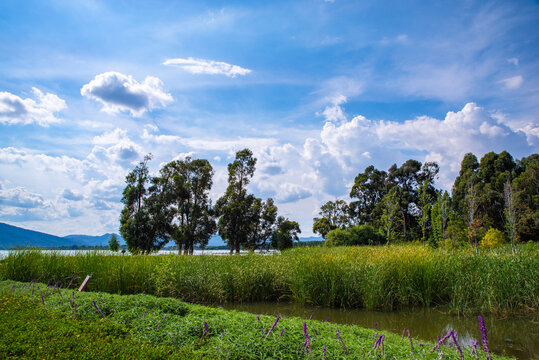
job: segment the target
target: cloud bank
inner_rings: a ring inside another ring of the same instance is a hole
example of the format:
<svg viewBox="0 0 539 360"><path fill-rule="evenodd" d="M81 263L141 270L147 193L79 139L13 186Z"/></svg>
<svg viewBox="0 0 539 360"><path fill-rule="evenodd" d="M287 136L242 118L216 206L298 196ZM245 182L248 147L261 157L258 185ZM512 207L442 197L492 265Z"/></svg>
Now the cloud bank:
<svg viewBox="0 0 539 360"><path fill-rule="evenodd" d="M36 100L28 98L24 99L8 92L0 92L0 123L5 124L21 124L26 125L36 123L41 126L47 127L51 124L62 121L54 115L67 108L65 101L54 94L50 93L45 94L34 86L32 90Z"/></svg>

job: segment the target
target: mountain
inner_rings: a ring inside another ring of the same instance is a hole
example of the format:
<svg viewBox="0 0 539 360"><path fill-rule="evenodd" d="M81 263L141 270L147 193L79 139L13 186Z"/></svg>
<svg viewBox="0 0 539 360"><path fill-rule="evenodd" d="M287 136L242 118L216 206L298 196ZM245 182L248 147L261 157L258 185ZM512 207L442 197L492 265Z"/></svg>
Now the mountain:
<svg viewBox="0 0 539 360"><path fill-rule="evenodd" d="M71 241L75 241L77 244L87 246L108 246L108 242L112 234L113 233L108 233L99 236L79 235L67 235L62 238ZM120 245L126 245L124 240L121 236L117 235Z"/></svg>
<svg viewBox="0 0 539 360"><path fill-rule="evenodd" d="M52 235L25 229L3 223L0 223L0 249L9 249L15 247L35 246L36 247L50 247L71 246L78 245L75 241Z"/></svg>
<svg viewBox="0 0 539 360"><path fill-rule="evenodd" d="M0 249L8 249L16 247L24 247L28 246L35 247L60 247L83 246L104 246L108 245L108 240L112 234L106 234L99 236L77 235L70 235L62 237L52 235L36 231L26 229L4 223L0 223ZM118 239L121 245L126 244L122 237L118 236Z"/></svg>

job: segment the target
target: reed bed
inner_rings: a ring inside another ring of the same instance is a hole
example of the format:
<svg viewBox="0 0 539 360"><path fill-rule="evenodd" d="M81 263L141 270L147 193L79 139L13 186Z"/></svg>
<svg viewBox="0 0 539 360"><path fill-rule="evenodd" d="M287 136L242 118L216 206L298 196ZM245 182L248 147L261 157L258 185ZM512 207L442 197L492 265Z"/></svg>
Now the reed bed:
<svg viewBox="0 0 539 360"><path fill-rule="evenodd" d="M65 283L77 273L76 285L88 274L93 277L88 290L122 294L145 293L179 298L190 302L211 303L269 301L289 301L330 307L381 309L387 310L411 306L444 306L454 313L494 313L501 314L535 312L539 309L539 250L520 247L518 252L514 253L507 249L473 251L466 249L450 251L436 250L414 245L384 247L299 248L272 255L213 256L209 255L195 256L166 255L162 256L109 256L96 251L66 257L56 253L45 254L35 250L14 251L0 263L0 280L31 281L45 272L51 276L55 275Z"/></svg>

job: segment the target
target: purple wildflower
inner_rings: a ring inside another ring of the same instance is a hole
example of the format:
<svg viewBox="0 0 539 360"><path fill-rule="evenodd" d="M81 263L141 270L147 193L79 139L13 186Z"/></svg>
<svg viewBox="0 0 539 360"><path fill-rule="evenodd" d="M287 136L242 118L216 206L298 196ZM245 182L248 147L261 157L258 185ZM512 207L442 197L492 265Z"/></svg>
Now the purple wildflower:
<svg viewBox="0 0 539 360"><path fill-rule="evenodd" d="M161 322L159 322L157 327L156 330L159 330L161 326Z"/></svg>
<svg viewBox="0 0 539 360"><path fill-rule="evenodd" d="M257 321L260 322L260 318L257 314Z"/></svg>
<svg viewBox="0 0 539 360"><path fill-rule="evenodd" d="M485 350L487 360L492 360L492 357L490 353L489 346L488 348L487 330L483 320L482 316L478 316L479 323L480 325L480 329L482 336L482 341L484 352Z"/></svg>
<svg viewBox="0 0 539 360"><path fill-rule="evenodd" d="M323 346L323 359L324 359L328 358L326 356L326 346Z"/></svg>
<svg viewBox="0 0 539 360"><path fill-rule="evenodd" d="M477 360L479 359L477 349L478 343L479 345L478 341L474 341L473 346L471 353L471 354L475 356L473 357Z"/></svg>
<svg viewBox="0 0 539 360"><path fill-rule="evenodd" d="M70 287L73 282L78 276L79 275L74 275L66 288L66 289Z"/></svg>
<svg viewBox="0 0 539 360"><path fill-rule="evenodd" d="M11 293L13 294L15 290L16 286L14 285L12 285L12 288Z"/></svg>
<svg viewBox="0 0 539 360"><path fill-rule="evenodd" d="M274 329L275 325L276 326L280 319L280 315L279 317L278 315L275 321L269 330L265 338L266 340L267 338Z"/></svg>
<svg viewBox="0 0 539 360"><path fill-rule="evenodd" d="M348 355L348 351L345 345L340 336L339 329L336 330L336 335L341 346L341 347L346 355Z"/></svg>
<svg viewBox="0 0 539 360"><path fill-rule="evenodd" d="M75 302L74 307L74 315L76 318L77 312L77 305Z"/></svg>
<svg viewBox="0 0 539 360"><path fill-rule="evenodd" d="M384 333L383 335L382 333L377 339L374 344L372 349L371 349L368 354L369 356L372 351L375 351L380 348L381 348L382 352L384 352L384 346L383 341L385 337Z"/></svg>
<svg viewBox="0 0 539 360"><path fill-rule="evenodd" d="M106 317L104 315L97 305L96 302L92 300L93 303L95 308L100 315L104 318Z"/></svg>
<svg viewBox="0 0 539 360"><path fill-rule="evenodd" d="M166 315L165 313L163 320L164 322L166 319Z"/></svg>
<svg viewBox="0 0 539 360"><path fill-rule="evenodd" d="M284 330L286 329L282 328L280 335L282 337L284 333Z"/></svg>
<svg viewBox="0 0 539 360"><path fill-rule="evenodd" d="M36 279L35 282L37 282L45 275L47 271L44 271L43 274Z"/></svg>
<svg viewBox="0 0 539 360"><path fill-rule="evenodd" d="M311 347L310 340L309 336L307 332L307 326L305 321L303 327L305 340L303 345L305 352L311 353Z"/></svg>
<svg viewBox="0 0 539 360"><path fill-rule="evenodd" d="M327 317L324 321L325 322L329 322L330 318L331 317Z"/></svg>
<svg viewBox="0 0 539 360"><path fill-rule="evenodd" d="M312 312L309 318L309 320L312 320L314 313L315 312Z"/></svg>
<svg viewBox="0 0 539 360"><path fill-rule="evenodd" d="M43 295L41 295L41 299L44 306L45 306L45 304Z"/></svg>
<svg viewBox="0 0 539 360"><path fill-rule="evenodd" d="M374 329L375 331L377 328L377 322L375 322Z"/></svg>
<svg viewBox="0 0 539 360"><path fill-rule="evenodd" d="M412 338L410 334L410 331L407 329L406 328L408 335L408 337L409 339L412 352L414 352L413 342Z"/></svg>
<svg viewBox="0 0 539 360"><path fill-rule="evenodd" d="M207 322L206 324L206 321L204 321L204 330L200 341L202 344L202 342L206 336L207 335L209 334Z"/></svg>
<svg viewBox="0 0 539 360"><path fill-rule="evenodd" d="M450 333L453 340L461 357L461 360L464 360L464 356L460 347L457 341L457 339L455 335L453 330L452 329Z"/></svg>

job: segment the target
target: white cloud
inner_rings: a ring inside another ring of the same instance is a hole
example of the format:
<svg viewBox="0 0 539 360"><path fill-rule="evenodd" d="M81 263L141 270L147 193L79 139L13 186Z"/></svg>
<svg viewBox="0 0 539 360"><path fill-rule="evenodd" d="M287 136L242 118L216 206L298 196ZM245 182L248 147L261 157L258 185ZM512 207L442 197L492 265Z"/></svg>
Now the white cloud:
<svg viewBox="0 0 539 360"><path fill-rule="evenodd" d="M519 64L519 59L514 57L515 58L511 58L507 59L507 63L508 62L514 65L514 66L518 66Z"/></svg>
<svg viewBox="0 0 539 360"><path fill-rule="evenodd" d="M81 95L85 96L100 102L103 104L102 111L109 113L128 112L136 117L141 116L144 112L150 111L155 108L163 107L174 100L172 96L163 89L163 82L158 78L151 76L147 76L141 84L130 75L126 75L116 72L106 72L96 76L95 78L81 88Z"/></svg>
<svg viewBox="0 0 539 360"><path fill-rule="evenodd" d="M217 74L225 75L229 77L235 77L238 75L248 75L252 70L235 65L229 64L228 63L202 59L197 59L191 57L187 58L179 58L167 59L162 65L171 65L178 66L184 70L194 74L202 74L219 75Z"/></svg>
<svg viewBox="0 0 539 360"><path fill-rule="evenodd" d="M0 189L0 205L21 208L37 208L42 207L46 204L43 198L40 194L33 193L29 191L23 187L14 187L16 188L4 189Z"/></svg>
<svg viewBox="0 0 539 360"><path fill-rule="evenodd" d="M518 75L516 76L504 79L499 81L499 83L501 83L506 87L504 88L509 89L511 90L519 88L522 84L524 80L522 76Z"/></svg>
<svg viewBox="0 0 539 360"><path fill-rule="evenodd" d="M62 121L54 115L67 107L65 101L54 94L50 93L45 94L34 86L32 89L37 101L29 98L23 99L15 95L8 92L0 92L0 123L7 124L27 124L36 123L42 126L48 126L53 123L57 123Z"/></svg>

